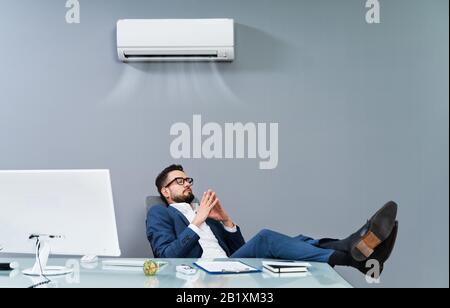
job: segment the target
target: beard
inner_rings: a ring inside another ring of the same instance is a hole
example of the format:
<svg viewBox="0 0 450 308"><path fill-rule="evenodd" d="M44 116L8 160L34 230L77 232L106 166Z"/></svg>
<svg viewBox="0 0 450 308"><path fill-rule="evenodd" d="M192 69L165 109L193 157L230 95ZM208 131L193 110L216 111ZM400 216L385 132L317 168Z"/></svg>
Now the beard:
<svg viewBox="0 0 450 308"><path fill-rule="evenodd" d="M186 195L182 194L175 196L172 197L173 201L177 203L186 203L190 204L194 201L195 197L193 193L191 192L190 192Z"/></svg>

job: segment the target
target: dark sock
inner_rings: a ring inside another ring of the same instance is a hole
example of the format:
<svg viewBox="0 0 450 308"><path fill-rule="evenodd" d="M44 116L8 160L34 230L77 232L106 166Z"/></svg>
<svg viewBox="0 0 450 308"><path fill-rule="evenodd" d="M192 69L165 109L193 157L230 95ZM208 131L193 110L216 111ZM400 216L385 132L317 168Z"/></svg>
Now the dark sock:
<svg viewBox="0 0 450 308"><path fill-rule="evenodd" d="M368 268L365 268L365 262L358 262L351 257L351 255L345 252L341 251L335 251L330 257L328 263L331 267L338 266L350 266L355 268L362 272L364 275L368 270Z"/></svg>
<svg viewBox="0 0 450 308"><path fill-rule="evenodd" d="M336 250L330 257L328 263L329 264L332 266L337 266L335 265L342 266L351 266L353 262L353 261L350 255L347 253L340 251Z"/></svg>
<svg viewBox="0 0 450 308"><path fill-rule="evenodd" d="M328 249L339 250L343 251L342 250L340 246L342 245L340 245L342 241L340 240L334 239L330 239L326 238L324 239L320 239L317 246L323 248Z"/></svg>
<svg viewBox="0 0 450 308"><path fill-rule="evenodd" d="M356 232L352 234L346 238L341 240L331 239L327 238L320 240L318 246L322 248L329 249L338 250L344 252L350 252L352 245L353 242L367 232L369 224L370 223L366 223L365 225Z"/></svg>

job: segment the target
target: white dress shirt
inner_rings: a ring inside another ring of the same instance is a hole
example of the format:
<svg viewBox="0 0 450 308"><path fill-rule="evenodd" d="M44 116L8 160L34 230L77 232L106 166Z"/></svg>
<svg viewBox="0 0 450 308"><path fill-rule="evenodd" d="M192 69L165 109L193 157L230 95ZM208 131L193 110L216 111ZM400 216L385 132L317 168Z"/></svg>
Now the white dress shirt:
<svg viewBox="0 0 450 308"><path fill-rule="evenodd" d="M193 224L192 222L196 216L196 212L190 204L186 203L177 203L170 205L183 214L189 222L190 224L188 227L194 231L200 238L199 243L203 251L202 258L207 258L211 259L216 258L227 258L226 252L223 250L214 234L208 225L204 222L200 227L200 228ZM231 228L224 226L225 230L231 233L237 232L237 227L235 226Z"/></svg>

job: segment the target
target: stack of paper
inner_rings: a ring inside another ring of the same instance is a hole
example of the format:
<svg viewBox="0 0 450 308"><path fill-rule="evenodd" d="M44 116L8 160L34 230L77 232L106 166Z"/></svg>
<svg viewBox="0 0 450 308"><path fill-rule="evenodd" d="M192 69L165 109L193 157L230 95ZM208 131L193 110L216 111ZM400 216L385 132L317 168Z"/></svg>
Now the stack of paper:
<svg viewBox="0 0 450 308"><path fill-rule="evenodd" d="M261 272L258 269L238 261L199 261L194 263L197 267L211 274L233 274L244 273Z"/></svg>

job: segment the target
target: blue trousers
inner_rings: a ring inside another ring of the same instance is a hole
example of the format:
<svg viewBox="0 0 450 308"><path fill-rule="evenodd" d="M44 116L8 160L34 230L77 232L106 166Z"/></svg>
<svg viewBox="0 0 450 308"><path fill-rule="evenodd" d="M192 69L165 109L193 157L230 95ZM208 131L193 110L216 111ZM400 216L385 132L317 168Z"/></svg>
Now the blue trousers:
<svg viewBox="0 0 450 308"><path fill-rule="evenodd" d="M254 237L232 255L231 258L253 258L276 259L291 260L306 261L328 263L330 257L335 251L331 249L324 249L317 246L320 241L304 236L291 237L269 230L263 230Z"/></svg>

